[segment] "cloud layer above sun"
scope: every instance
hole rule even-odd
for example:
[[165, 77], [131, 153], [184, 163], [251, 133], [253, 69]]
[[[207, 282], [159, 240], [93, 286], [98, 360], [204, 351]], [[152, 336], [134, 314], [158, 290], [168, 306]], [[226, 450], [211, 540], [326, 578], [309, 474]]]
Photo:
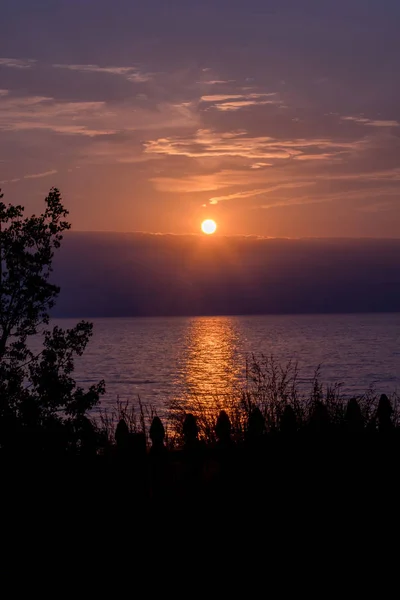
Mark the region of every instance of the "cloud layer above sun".
[[396, 25], [400, 16], [400, 5], [394, 1], [328, 0], [324, 2], [287, 0], [277, 3], [255, 0], [177, 1], [152, 0], [139, 7], [127, 0], [84, 2], [56, 0], [52, 12], [27, 0], [6, 1], [0, 48], [0, 184], [8, 201], [19, 201], [35, 211], [51, 185], [60, 187], [70, 208], [74, 229], [196, 233], [203, 218], [216, 219], [220, 235], [245, 234], [292, 237], [328, 236], [399, 237], [400, 220], [400, 84], [396, 76], [400, 66], [400, 41]]

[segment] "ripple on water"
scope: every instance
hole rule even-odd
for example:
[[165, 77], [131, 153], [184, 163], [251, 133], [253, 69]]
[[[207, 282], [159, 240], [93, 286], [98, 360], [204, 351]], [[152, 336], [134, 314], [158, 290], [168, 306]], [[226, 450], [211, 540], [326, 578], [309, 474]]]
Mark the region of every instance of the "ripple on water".
[[[84, 355], [76, 360], [75, 376], [79, 384], [87, 386], [105, 378], [107, 390], [102, 405], [113, 406], [117, 397], [123, 400], [141, 398], [143, 402], [153, 404], [159, 411], [163, 410], [171, 399], [191, 396], [208, 397], [234, 394], [245, 379], [245, 362], [254, 354], [273, 355], [282, 365], [291, 360], [298, 363], [299, 373], [298, 384], [307, 391], [310, 387], [315, 370], [320, 365], [321, 380], [326, 383], [343, 382], [342, 389], [347, 395], [362, 394], [372, 384], [380, 391], [390, 393], [400, 387], [399, 341], [400, 337], [400, 313], [395, 314], [347, 315], [259, 316], [176, 318], [93, 319], [94, 334]], [[62, 318], [56, 322], [61, 326], [70, 328], [76, 321]]]

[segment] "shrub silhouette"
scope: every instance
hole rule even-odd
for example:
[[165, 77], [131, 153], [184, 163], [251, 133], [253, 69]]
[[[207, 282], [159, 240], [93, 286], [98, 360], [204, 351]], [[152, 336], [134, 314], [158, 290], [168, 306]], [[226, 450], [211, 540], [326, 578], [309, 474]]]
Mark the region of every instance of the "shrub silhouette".
[[164, 446], [165, 430], [160, 418], [156, 416], [153, 419], [151, 424], [149, 433], [153, 448], [159, 448]]
[[190, 447], [196, 444], [198, 440], [198, 428], [196, 418], [192, 413], [188, 413], [185, 417], [183, 424], [182, 430], [184, 441], [185, 446]]
[[393, 427], [392, 419], [393, 409], [390, 401], [386, 394], [381, 394], [377, 410], [376, 416], [378, 423], [378, 429], [381, 433], [385, 433], [390, 431]]
[[115, 438], [118, 450], [122, 452], [128, 452], [130, 445], [130, 434], [128, 426], [124, 419], [120, 419], [117, 425], [115, 433]]
[[330, 419], [328, 410], [325, 404], [318, 399], [314, 404], [311, 414], [309, 424], [312, 432], [319, 435], [322, 434], [327, 433], [330, 427]]
[[249, 416], [248, 422], [247, 435], [248, 439], [256, 441], [265, 433], [265, 419], [258, 407], [254, 407]]
[[283, 412], [280, 422], [280, 431], [285, 435], [294, 435], [297, 430], [297, 422], [296, 415], [293, 408], [289, 405], [286, 405]]
[[358, 403], [356, 398], [351, 398], [348, 402], [346, 409], [345, 416], [345, 421], [346, 427], [349, 433], [355, 434], [359, 433], [363, 430], [364, 426], [364, 421], [359, 403]]
[[58, 448], [62, 442], [65, 449], [76, 450], [84, 444], [89, 430], [83, 420], [87, 412], [97, 404], [105, 389], [104, 382], [91, 386], [87, 392], [77, 385], [72, 376], [75, 356], [81, 356], [92, 334], [92, 324], [82, 321], [71, 329], [64, 330], [58, 326], [43, 332], [43, 346], [41, 352], [35, 356], [28, 342], [30, 337], [41, 333], [40, 327], [49, 325], [51, 310], [54, 306], [60, 289], [50, 281], [54, 252], [60, 248], [64, 232], [71, 228], [66, 218], [69, 212], [63, 206], [59, 190], [53, 187], [45, 200], [45, 211], [41, 214], [24, 217], [24, 207], [0, 204], [0, 445], [4, 448], [19, 445], [24, 440], [35, 438], [36, 447], [42, 451], [48, 450], [52, 444]]
[[231, 438], [231, 423], [229, 417], [225, 410], [221, 410], [217, 419], [215, 427], [215, 432], [218, 440], [221, 444], [226, 445], [230, 444]]

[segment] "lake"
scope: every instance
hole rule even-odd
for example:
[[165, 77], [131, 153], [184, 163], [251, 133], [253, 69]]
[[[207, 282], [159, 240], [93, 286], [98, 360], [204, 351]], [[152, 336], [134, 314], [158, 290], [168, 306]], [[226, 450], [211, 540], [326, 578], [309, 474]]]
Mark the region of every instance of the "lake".
[[[373, 384], [379, 392], [389, 393], [400, 389], [400, 313], [393, 314], [310, 315], [156, 318], [87, 319], [94, 323], [94, 335], [83, 356], [76, 360], [76, 378], [84, 387], [105, 378], [107, 390], [102, 406], [113, 406], [117, 398], [123, 401], [140, 399], [147, 404], [152, 404], [160, 414], [171, 399], [191, 396], [206, 397], [231, 393], [244, 383], [246, 359], [252, 355], [272, 355], [283, 366], [290, 360], [298, 362], [300, 374], [299, 384], [307, 390], [316, 367], [321, 364], [321, 379], [326, 385], [341, 381], [343, 391], [349, 396], [363, 393]], [[59, 319], [55, 322], [64, 327], [72, 327], [78, 320]]]

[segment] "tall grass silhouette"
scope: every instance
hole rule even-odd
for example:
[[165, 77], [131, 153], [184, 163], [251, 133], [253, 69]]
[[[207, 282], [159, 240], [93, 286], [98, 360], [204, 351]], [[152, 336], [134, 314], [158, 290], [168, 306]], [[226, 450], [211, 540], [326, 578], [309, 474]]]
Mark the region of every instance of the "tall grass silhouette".
[[[326, 411], [331, 425], [335, 427], [344, 427], [349, 398], [343, 391], [343, 382], [326, 385], [321, 381], [321, 366], [317, 366], [312, 377], [307, 386], [301, 376], [297, 362], [291, 361], [281, 365], [272, 355], [251, 355], [247, 360], [244, 384], [240, 385], [229, 395], [211, 394], [204, 396], [189, 394], [169, 401], [162, 417], [166, 430], [166, 442], [169, 448], [181, 447], [183, 438], [182, 432], [185, 416], [189, 411], [196, 417], [199, 433], [199, 438], [208, 444], [216, 444], [215, 425], [219, 414], [222, 410], [226, 412], [230, 420], [232, 441], [240, 442], [245, 439], [250, 415], [258, 408], [265, 421], [266, 433], [279, 432], [289, 406], [297, 430], [302, 430], [310, 424], [317, 407], [322, 405]], [[157, 412], [152, 405], [145, 405], [138, 396], [137, 401], [116, 402], [115, 409], [100, 409], [100, 428], [105, 431], [108, 441], [112, 443], [116, 425], [121, 418], [125, 420], [131, 432], [140, 432], [145, 434], [148, 441], [149, 424]], [[381, 393], [371, 385], [364, 393], [354, 397], [360, 409], [363, 426], [376, 427], [376, 417]], [[391, 418], [394, 426], [400, 425], [400, 397], [395, 390], [389, 397], [393, 410]]]

